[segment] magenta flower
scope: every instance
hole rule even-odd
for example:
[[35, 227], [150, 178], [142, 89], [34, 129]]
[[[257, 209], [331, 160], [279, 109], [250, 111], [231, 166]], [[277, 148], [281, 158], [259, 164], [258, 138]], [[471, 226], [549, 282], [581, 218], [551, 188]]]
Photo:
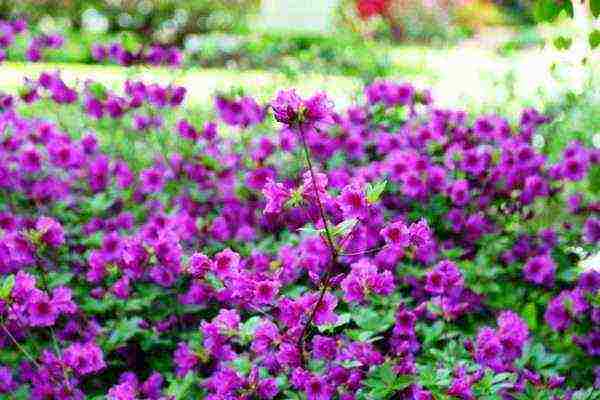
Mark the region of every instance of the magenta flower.
[[548, 303], [544, 316], [546, 322], [554, 331], [563, 331], [570, 327], [573, 322], [574, 317], [580, 316], [582, 314], [589, 308], [589, 306], [583, 292], [579, 289], [571, 291], [566, 290], [562, 292]]
[[279, 289], [279, 285], [278, 282], [272, 281], [260, 281], [255, 284], [254, 295], [254, 301], [258, 304], [268, 304], [272, 303], [276, 296]]
[[214, 255], [214, 262], [212, 266], [214, 272], [217, 276], [222, 277], [226, 277], [234, 274], [239, 266], [240, 262], [240, 255], [228, 248]]
[[378, 272], [377, 267], [366, 259], [363, 259], [351, 265], [351, 271], [342, 281], [340, 285], [344, 293], [344, 300], [348, 302], [363, 302], [368, 294], [373, 293], [380, 295], [389, 295], [395, 288], [393, 276], [389, 271]]
[[452, 200], [455, 205], [460, 207], [465, 205], [469, 203], [470, 198], [469, 193], [469, 186], [468, 181], [464, 180], [458, 180], [450, 187], [449, 192], [450, 196]]
[[396, 313], [396, 322], [393, 329], [393, 334], [400, 336], [405, 336], [409, 337], [414, 336], [415, 332], [414, 330], [417, 319], [415, 313], [409, 310], [403, 306], [400, 306]]
[[155, 167], [155, 168], [146, 169], [141, 172], [140, 176], [141, 184], [141, 188], [144, 193], [156, 193], [161, 191], [165, 182], [165, 179], [163, 170]]
[[262, 192], [267, 200], [267, 203], [265, 207], [264, 212], [268, 214], [278, 214], [282, 212], [285, 204], [291, 197], [291, 192], [287, 189], [281, 184], [269, 179], [263, 187]]
[[345, 218], [354, 218], [365, 219], [368, 215], [368, 206], [366, 197], [361, 187], [357, 183], [344, 187], [338, 201], [343, 212]]
[[365, 94], [368, 102], [371, 104], [383, 103], [388, 107], [392, 107], [400, 105], [411, 105], [415, 94], [415, 90], [413, 86], [409, 84], [397, 84], [393, 82], [380, 80], [371, 84], [365, 88]]
[[404, 247], [408, 247], [410, 244], [410, 233], [409, 229], [403, 221], [397, 221], [391, 224], [390, 224], [381, 230], [381, 234], [384, 238], [387, 243], [395, 246]]
[[539, 255], [528, 260], [524, 267], [523, 272], [525, 279], [536, 284], [541, 285], [552, 286], [554, 283], [556, 267], [555, 263], [549, 255]]
[[425, 288], [429, 292], [433, 294], [439, 294], [450, 293], [454, 288], [462, 287], [464, 283], [462, 275], [456, 264], [450, 261], [446, 260], [439, 263], [427, 274]]
[[314, 376], [304, 383], [304, 389], [306, 393], [307, 400], [330, 400], [332, 397], [334, 392], [334, 388], [327, 383], [324, 379], [316, 376]]
[[311, 204], [317, 204], [317, 193], [323, 202], [328, 201], [330, 198], [328, 192], [327, 193], [328, 178], [326, 174], [318, 172], [314, 174], [315, 181], [313, 183], [313, 177], [310, 171], [305, 171], [302, 176], [303, 180], [302, 189], [302, 193], [305, 200]]
[[137, 389], [135, 385], [131, 382], [123, 382], [110, 388], [107, 396], [109, 400], [136, 400], [137, 393]]
[[35, 290], [36, 281], [35, 277], [28, 273], [21, 270], [17, 272], [15, 278], [15, 282], [11, 292], [13, 298], [20, 302], [25, 302], [31, 295]]
[[13, 375], [11, 369], [5, 366], [0, 366], [0, 393], [13, 393], [18, 386], [17, 382], [14, 380]]
[[477, 336], [475, 357], [476, 361], [482, 365], [487, 366], [495, 370], [501, 371], [503, 369], [502, 356], [503, 348], [499, 338], [497, 336], [495, 331], [492, 328], [486, 327], [480, 330]]
[[198, 139], [198, 135], [199, 135], [195, 128], [187, 121], [187, 120], [183, 119], [178, 121], [177, 126], [177, 130], [180, 136], [186, 139], [188, 139], [194, 141]]
[[432, 237], [432, 233], [426, 221], [422, 219], [419, 222], [411, 224], [408, 229], [409, 231], [410, 242], [413, 246], [420, 247], [425, 247], [431, 244], [433, 239]]
[[47, 245], [53, 247], [58, 247], [62, 245], [65, 241], [64, 231], [62, 225], [55, 220], [51, 218], [47, 217], [40, 217], [36, 223], [36, 229], [41, 235], [41, 240]]
[[88, 342], [84, 344], [76, 343], [71, 344], [63, 353], [63, 359], [65, 364], [73, 370], [77, 375], [86, 375], [94, 373], [103, 369], [106, 367], [103, 357], [102, 349], [92, 342]]
[[327, 291], [323, 297], [322, 301], [318, 303], [319, 294], [315, 293], [304, 296], [303, 299], [308, 308], [312, 310], [315, 306], [317, 307], [315, 312], [314, 319], [315, 326], [316, 325], [332, 324], [338, 321], [338, 316], [334, 313], [334, 309], [336, 308], [338, 301], [337, 297]]
[[73, 314], [77, 311], [77, 307], [72, 298], [72, 290], [69, 288], [64, 286], [60, 286], [53, 289], [52, 294], [52, 302], [54, 306], [59, 312], [67, 314]]
[[59, 311], [54, 303], [50, 299], [47, 294], [38, 290], [34, 290], [30, 292], [30, 296], [27, 300], [27, 312], [29, 325], [36, 327], [53, 326], [59, 314]]
[[174, 353], [173, 357], [176, 368], [176, 372], [178, 377], [183, 377], [199, 363], [198, 357], [194, 354], [186, 343], [180, 342], [177, 348]]
[[270, 103], [276, 120], [292, 129], [301, 129], [306, 132], [322, 128], [333, 123], [333, 105], [324, 93], [317, 93], [313, 97], [306, 99], [300, 98], [294, 90], [290, 90], [279, 92], [275, 100]]
[[504, 348], [504, 356], [505, 360], [514, 360], [520, 357], [522, 349], [529, 336], [529, 331], [527, 325], [524, 320], [515, 313], [511, 311], [503, 311], [498, 317], [497, 321], [498, 325], [497, 334]]
[[259, 382], [257, 391], [260, 399], [265, 400], [269, 400], [275, 398], [279, 392], [279, 388], [278, 388], [276, 380], [272, 378], [266, 378], [268, 379], [263, 379]]
[[189, 263], [188, 272], [195, 277], [202, 277], [207, 272], [213, 269], [213, 264], [209, 257], [204, 254], [200, 253], [194, 253], [191, 257]]
[[37, 172], [41, 169], [42, 163], [42, 157], [38, 151], [34, 147], [26, 150], [21, 154], [20, 161], [20, 167], [25, 171], [29, 173], [33, 173]]
[[106, 60], [108, 56], [108, 51], [107, 47], [101, 44], [95, 43], [93, 43], [90, 50], [93, 59], [99, 62], [102, 62]]
[[590, 244], [597, 244], [600, 240], [600, 219], [591, 216], [584, 222], [583, 233], [583, 237], [586, 242]]

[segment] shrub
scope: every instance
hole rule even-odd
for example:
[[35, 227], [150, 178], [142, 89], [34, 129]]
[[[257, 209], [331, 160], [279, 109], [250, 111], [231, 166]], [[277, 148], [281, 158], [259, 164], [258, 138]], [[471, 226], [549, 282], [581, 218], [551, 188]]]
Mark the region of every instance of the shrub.
[[185, 87], [128, 80], [122, 92], [113, 92], [97, 81], [69, 87], [57, 73], [45, 73], [27, 83], [18, 96], [2, 95], [0, 121], [0, 325], [3, 340], [0, 391], [15, 398], [108, 399], [159, 398], [427, 399], [432, 398], [593, 398], [598, 395], [598, 344], [600, 272], [581, 270], [577, 262], [598, 251], [600, 206], [593, 188], [597, 183], [600, 153], [574, 140], [551, 159], [534, 146], [537, 129], [550, 120], [532, 109], [525, 109], [517, 127], [496, 114], [470, 118], [465, 111], [437, 109], [428, 91], [388, 81], [376, 81], [365, 88], [363, 101], [338, 111], [323, 92], [304, 98], [292, 90], [281, 91], [267, 106], [242, 93], [219, 94], [215, 102], [218, 117], [199, 114], [185, 106]]

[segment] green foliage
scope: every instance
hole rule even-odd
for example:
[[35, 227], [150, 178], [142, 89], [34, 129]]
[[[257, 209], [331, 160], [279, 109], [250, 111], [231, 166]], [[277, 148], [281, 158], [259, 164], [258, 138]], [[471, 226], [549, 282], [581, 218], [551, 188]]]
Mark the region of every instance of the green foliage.
[[196, 387], [198, 382], [198, 378], [196, 374], [190, 372], [182, 378], [178, 378], [172, 377], [169, 381], [169, 383], [165, 393], [169, 396], [173, 396], [173, 398], [178, 399], [190, 398], [191, 394], [197, 391]]
[[[150, 0], [142, 4], [143, 12], [140, 12], [140, 1], [68, 0], [24, 0], [20, 1], [2, 0], [0, 4], [0, 16], [4, 18], [11, 15], [27, 15], [32, 24], [36, 24], [45, 17], [64, 18], [77, 30], [82, 28], [82, 17], [87, 10], [94, 9], [107, 19], [109, 32], [124, 30], [143, 32], [140, 38], [145, 41], [154, 40], [152, 33], [160, 31], [166, 23], [175, 27], [175, 32], [170, 37], [170, 41], [181, 42], [186, 34], [195, 33], [203, 33], [215, 31], [226, 32], [248, 32], [247, 16], [258, 9], [259, 0], [240, 0], [233, 2], [225, 0]], [[118, 18], [124, 14], [131, 15], [129, 23], [123, 24]], [[175, 16], [183, 14], [187, 17], [176, 20]]]
[[566, 12], [569, 16], [573, 17], [573, 7], [571, 1], [566, 1], [544, 0], [536, 0], [534, 7], [534, 15], [537, 21], [542, 22], [551, 22], [555, 20], [559, 16], [561, 12]]
[[237, 69], [253, 69], [274, 70], [282, 72], [291, 79], [296, 79], [303, 73], [314, 72], [358, 77], [370, 81], [380, 76], [391, 75], [391, 65], [385, 49], [378, 45], [347, 35], [330, 36], [314, 34], [294, 34], [273, 32], [258, 34], [251, 36], [227, 35], [218, 34], [205, 36], [198, 52], [193, 54], [193, 64], [211, 68], [227, 66], [233, 63]]
[[554, 39], [554, 45], [557, 49], [562, 50], [566, 50], [570, 48], [572, 44], [573, 40], [570, 38], [562, 36], [560, 36]]
[[589, 0], [590, 4], [590, 9], [592, 13], [593, 16], [596, 17], [600, 16], [600, 0]]
[[371, 204], [377, 203], [385, 190], [387, 182], [385, 179], [374, 184], [368, 183], [366, 189], [366, 195], [367, 201]]
[[385, 363], [375, 368], [364, 381], [365, 389], [365, 394], [361, 393], [360, 399], [389, 399], [398, 392], [410, 386], [414, 382], [414, 377], [409, 375], [399, 375], [394, 372], [392, 367], [389, 363]]
[[[552, 121], [548, 124], [541, 126], [538, 132], [544, 138], [543, 145], [543, 150], [554, 162], [558, 159], [565, 146], [572, 141], [576, 140], [581, 142], [588, 146], [592, 145], [593, 132], [600, 132], [600, 120], [597, 116], [597, 111], [600, 106], [600, 99], [595, 95], [594, 86], [597, 83], [591, 82], [581, 94], [577, 94], [569, 92], [555, 101], [548, 101], [545, 106], [547, 114], [553, 117]], [[590, 179], [590, 183], [593, 187], [595, 179]]]
[[241, 344], [247, 344], [253, 339], [255, 331], [261, 321], [261, 316], [253, 316], [247, 320], [241, 325], [239, 333], [240, 337]]
[[371, 332], [375, 334], [388, 330], [394, 324], [394, 310], [390, 309], [386, 311], [378, 311], [369, 307], [363, 307], [357, 309], [352, 312], [352, 319], [362, 330]]
[[137, 334], [144, 331], [143, 330], [140, 325], [143, 320], [139, 317], [123, 318], [115, 324], [110, 335], [105, 342], [103, 346], [107, 352], [115, 349], [120, 346], [125, 344], [128, 340], [132, 338]]
[[594, 49], [600, 45], [600, 30], [596, 30], [598, 29], [591, 31], [589, 38], [589, 43], [591, 48]]
[[483, 378], [475, 384], [473, 390], [475, 398], [489, 400], [502, 400], [502, 389], [512, 387], [514, 383], [517, 379], [517, 375], [513, 373], [503, 373], [495, 374], [490, 371], [487, 371]]
[[11, 293], [15, 283], [15, 277], [13, 274], [9, 274], [4, 277], [1, 284], [0, 285], [0, 299], [4, 300], [8, 299]]

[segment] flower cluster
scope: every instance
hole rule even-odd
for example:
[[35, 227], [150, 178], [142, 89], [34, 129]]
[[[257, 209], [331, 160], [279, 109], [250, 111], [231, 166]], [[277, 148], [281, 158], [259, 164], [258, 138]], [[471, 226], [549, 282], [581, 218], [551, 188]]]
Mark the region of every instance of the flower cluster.
[[142, 47], [136, 51], [131, 51], [119, 42], [115, 42], [107, 45], [96, 43], [92, 45], [90, 50], [93, 59], [98, 62], [104, 62], [108, 60], [123, 66], [129, 66], [137, 64], [147, 64], [155, 66], [159, 66], [180, 67], [183, 62], [183, 53], [177, 48], [172, 46], [166, 47], [158, 44], [150, 45], [148, 48]]
[[6, 49], [10, 47], [15, 41], [15, 36], [23, 33], [27, 28], [27, 21], [23, 19], [18, 19], [11, 21], [0, 21], [0, 63], [6, 59]]
[[497, 319], [498, 327], [496, 330], [488, 327], [483, 328], [478, 332], [475, 348], [475, 360], [482, 365], [487, 366], [498, 372], [510, 370], [514, 361], [521, 356], [522, 351], [529, 334], [526, 323], [517, 315], [510, 311], [501, 312]]
[[231, 126], [237, 126], [241, 128], [247, 128], [253, 125], [262, 123], [265, 118], [266, 114], [265, 108], [261, 106], [250, 96], [241, 96], [238, 98], [231, 98], [225, 95], [217, 95], [215, 98], [215, 107], [218, 112], [220, 120]]
[[46, 35], [45, 34], [40, 36], [34, 37], [30, 43], [26, 51], [26, 57], [27, 61], [36, 62], [43, 60], [42, 59], [44, 49], [60, 49], [64, 44], [64, 37], [58, 34], [54, 34]]

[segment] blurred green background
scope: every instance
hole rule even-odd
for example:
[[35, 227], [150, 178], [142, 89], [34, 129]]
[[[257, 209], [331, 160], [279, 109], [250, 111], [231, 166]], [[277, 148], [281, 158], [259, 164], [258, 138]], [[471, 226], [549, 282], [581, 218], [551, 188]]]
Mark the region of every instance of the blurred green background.
[[[578, 28], [561, 16], [555, 23], [538, 25], [534, 23], [535, 5], [529, 0], [126, 0], [0, 0], [0, 18], [7, 20], [24, 16], [29, 22], [29, 34], [17, 37], [17, 43], [8, 51], [8, 61], [1, 66], [3, 81], [0, 86], [5, 90], [18, 88], [25, 76], [49, 69], [60, 69], [68, 80], [99, 78], [117, 85], [134, 74], [157, 80], [174, 80], [189, 86], [191, 101], [206, 105], [214, 91], [242, 85], [252, 94], [267, 98], [278, 88], [295, 86], [304, 92], [326, 89], [339, 103], [349, 102], [365, 83], [381, 77], [413, 82], [422, 87], [430, 87], [440, 105], [465, 108], [474, 112], [497, 112], [516, 117], [523, 106], [560, 110], [576, 107], [581, 100], [596, 106], [598, 99], [591, 87], [598, 87], [590, 73], [599, 70], [596, 50], [584, 69], [575, 65], [552, 44], [558, 35], [571, 33]], [[186, 54], [182, 69], [137, 67], [129, 68], [95, 64], [90, 50], [93, 43], [113, 43], [125, 43], [133, 47], [155, 43], [178, 46]], [[31, 37], [43, 33], [60, 33], [67, 39], [62, 49], [48, 51], [42, 64], [24, 63], [24, 54]], [[587, 121], [585, 129], [600, 132], [600, 118], [578, 116], [573, 121]]]
[[[274, 70], [290, 75], [311, 72], [358, 77], [367, 80], [400, 72], [413, 72], [414, 66], [407, 63], [404, 69], [389, 56], [392, 49], [408, 45], [437, 49], [460, 45], [466, 41], [478, 40], [487, 47], [494, 46], [498, 53], [506, 55], [517, 50], [541, 45], [541, 38], [532, 24], [532, 5], [526, 0], [503, 0], [499, 2], [482, 0], [183, 0], [0, 0], [0, 15], [4, 20], [25, 15], [34, 30], [47, 33], [61, 33], [68, 39], [64, 50], [48, 55], [48, 60], [56, 62], [92, 63], [90, 49], [91, 43], [122, 40], [123, 35], [140, 43], [159, 43], [178, 46], [186, 50], [190, 66], [246, 70]], [[8, 55], [11, 60], [23, 59], [26, 38]]]

